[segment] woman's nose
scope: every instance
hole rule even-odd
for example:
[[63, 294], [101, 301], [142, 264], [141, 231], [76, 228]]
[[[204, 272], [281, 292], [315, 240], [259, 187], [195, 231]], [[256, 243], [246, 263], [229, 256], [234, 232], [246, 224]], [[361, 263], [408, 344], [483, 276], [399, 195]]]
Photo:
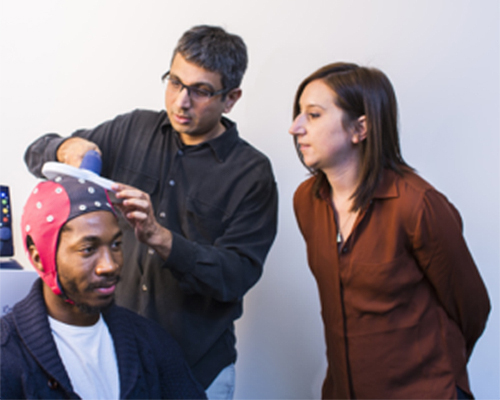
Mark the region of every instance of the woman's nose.
[[303, 118], [302, 114], [299, 114], [294, 120], [291, 125], [289, 129], [289, 133], [294, 136], [297, 135], [304, 134], [305, 130], [303, 124]]

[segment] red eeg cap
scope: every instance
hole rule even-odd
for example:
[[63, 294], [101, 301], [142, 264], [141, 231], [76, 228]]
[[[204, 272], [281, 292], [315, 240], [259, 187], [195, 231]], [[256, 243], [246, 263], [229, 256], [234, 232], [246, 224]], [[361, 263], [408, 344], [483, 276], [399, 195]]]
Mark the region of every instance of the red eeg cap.
[[44, 281], [57, 296], [62, 294], [57, 276], [56, 255], [60, 230], [69, 220], [84, 214], [97, 211], [109, 211], [115, 213], [106, 190], [95, 184], [84, 180], [62, 175], [52, 180], [39, 183], [31, 193], [24, 207], [21, 224], [21, 231], [26, 252], [28, 252], [27, 237], [30, 236], [39, 253], [43, 271], [35, 268]]

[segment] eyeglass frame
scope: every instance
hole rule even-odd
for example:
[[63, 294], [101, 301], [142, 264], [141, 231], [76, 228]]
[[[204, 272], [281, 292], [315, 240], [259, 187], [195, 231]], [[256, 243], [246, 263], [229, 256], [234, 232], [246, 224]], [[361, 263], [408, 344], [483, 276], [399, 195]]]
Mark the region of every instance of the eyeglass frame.
[[[212, 93], [204, 89], [199, 88], [194, 85], [185, 85], [179, 78], [175, 78], [176, 83], [178, 83], [181, 87], [178, 93], [182, 92], [184, 88], [186, 89], [189, 97], [193, 100], [203, 101], [203, 100], [207, 101], [214, 97], [222, 94], [226, 94], [233, 89], [221, 89]], [[168, 86], [168, 82], [172, 82], [170, 78], [170, 70], [163, 74], [161, 78], [162, 82], [168, 81], [167, 84]], [[192, 97], [193, 90], [194, 93], [198, 92], [206, 93], [206, 97]]]

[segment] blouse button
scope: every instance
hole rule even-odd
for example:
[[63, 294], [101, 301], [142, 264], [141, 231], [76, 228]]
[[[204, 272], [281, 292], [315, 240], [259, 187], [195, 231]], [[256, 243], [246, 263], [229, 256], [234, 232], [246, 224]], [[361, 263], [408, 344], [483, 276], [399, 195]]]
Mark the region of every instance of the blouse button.
[[348, 252], [348, 248], [347, 247], [343, 247], [342, 252], [344, 254]]
[[146, 284], [143, 284], [142, 286], [142, 290], [146, 292], [148, 289]]
[[169, 183], [170, 186], [174, 186], [175, 185], [175, 181], [174, 180], [170, 180]]

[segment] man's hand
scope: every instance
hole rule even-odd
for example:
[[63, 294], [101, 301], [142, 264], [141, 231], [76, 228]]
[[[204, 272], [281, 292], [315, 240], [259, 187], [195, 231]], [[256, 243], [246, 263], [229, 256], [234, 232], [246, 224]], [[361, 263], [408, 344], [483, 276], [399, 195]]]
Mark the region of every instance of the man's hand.
[[172, 235], [170, 231], [158, 223], [155, 217], [153, 207], [149, 195], [142, 191], [131, 186], [119, 183], [115, 183], [112, 187], [117, 199], [123, 201], [114, 205], [119, 209], [134, 229], [137, 239], [151, 247], [165, 260], [167, 259], [170, 254], [172, 243]]
[[59, 147], [57, 151], [57, 161], [79, 168], [83, 158], [86, 152], [90, 150], [94, 150], [101, 154], [102, 154], [98, 146], [94, 143], [82, 138], [78, 137], [70, 137], [63, 142]]

